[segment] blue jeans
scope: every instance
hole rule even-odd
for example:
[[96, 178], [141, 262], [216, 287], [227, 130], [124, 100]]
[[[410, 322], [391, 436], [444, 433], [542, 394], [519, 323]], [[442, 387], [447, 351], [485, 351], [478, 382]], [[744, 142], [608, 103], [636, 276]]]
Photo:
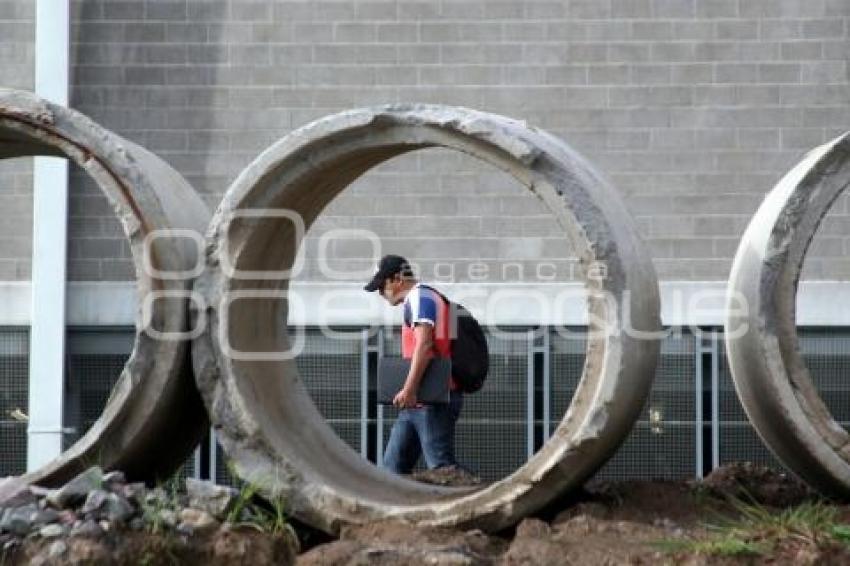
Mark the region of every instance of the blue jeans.
[[449, 403], [430, 404], [420, 408], [408, 408], [400, 410], [399, 415], [392, 428], [383, 457], [383, 466], [398, 474], [410, 474], [421, 454], [424, 454], [427, 466], [430, 469], [457, 464], [454, 452], [454, 441], [455, 423], [459, 417], [463, 402], [462, 392], [452, 390]]

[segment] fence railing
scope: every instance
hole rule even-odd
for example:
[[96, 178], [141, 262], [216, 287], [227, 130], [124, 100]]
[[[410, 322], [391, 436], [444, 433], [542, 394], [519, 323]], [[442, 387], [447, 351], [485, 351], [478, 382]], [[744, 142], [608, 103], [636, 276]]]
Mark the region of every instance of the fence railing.
[[[641, 415], [619, 451], [596, 475], [605, 479], [676, 479], [698, 477], [724, 463], [746, 460], [781, 468], [747, 420], [733, 388], [722, 340], [708, 329], [698, 334], [678, 328], [663, 340], [655, 381]], [[546, 327], [502, 327], [498, 333], [488, 332], [491, 371], [483, 391], [466, 396], [455, 436], [458, 460], [486, 480], [495, 480], [511, 473], [546, 442], [562, 418], [583, 371], [585, 342], [580, 327], [565, 333]], [[305, 328], [305, 347], [296, 360], [303, 380], [326, 421], [350, 447], [372, 462], [379, 462], [397, 410], [376, 404], [376, 367], [380, 356], [400, 356], [400, 329], [344, 327], [331, 338], [316, 328]], [[68, 328], [65, 407], [66, 447], [82, 435], [99, 415], [132, 347], [132, 328]], [[24, 327], [0, 327], [0, 477], [25, 472], [28, 381], [28, 329]], [[824, 401], [843, 425], [850, 426], [850, 381], [845, 378], [850, 362], [850, 330], [842, 328], [800, 329], [801, 348]], [[202, 442], [181, 473], [233, 484], [224, 453], [213, 436]]]

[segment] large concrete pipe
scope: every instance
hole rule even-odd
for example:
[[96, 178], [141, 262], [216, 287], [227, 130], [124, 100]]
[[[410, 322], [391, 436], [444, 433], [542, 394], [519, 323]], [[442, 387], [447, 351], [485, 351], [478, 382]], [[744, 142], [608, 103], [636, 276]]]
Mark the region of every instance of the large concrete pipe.
[[829, 207], [850, 183], [850, 136], [849, 132], [808, 153], [770, 192], [749, 224], [736, 253], [728, 287], [726, 346], [735, 387], [747, 414], [761, 438], [780, 460], [794, 472], [823, 492], [845, 496], [850, 495], [850, 435], [834, 419], [818, 394], [800, 352], [796, 331], [795, 301], [799, 277], [808, 247]]
[[[113, 206], [129, 240], [137, 278], [138, 312], [134, 347], [102, 414], [84, 436], [56, 459], [21, 478], [28, 482], [50, 485], [64, 481], [96, 462], [106, 468], [123, 470], [131, 479], [163, 479], [183, 462], [203, 435], [208, 422], [191, 374], [187, 307], [194, 267], [199, 263], [198, 243], [209, 221], [209, 211], [198, 195], [176, 171], [151, 153], [110, 132], [79, 113], [43, 100], [30, 93], [4, 89], [0, 91], [0, 158], [41, 155], [65, 157], [82, 167], [94, 180]], [[180, 230], [192, 232], [165, 234], [161, 230]], [[142, 316], [146, 303], [150, 307], [147, 318]], [[150, 251], [145, 262], [145, 245]]]
[[[569, 489], [578, 487], [616, 451], [638, 417], [653, 379], [659, 348], [659, 296], [655, 271], [617, 192], [580, 156], [559, 139], [516, 120], [462, 108], [425, 105], [400, 105], [348, 111], [321, 119], [291, 133], [261, 154], [230, 186], [207, 231], [207, 269], [196, 281], [195, 289], [207, 299], [208, 329], [192, 344], [196, 379], [218, 436], [241, 478], [257, 483], [266, 496], [285, 496], [288, 510], [303, 521], [329, 532], [337, 532], [343, 524], [394, 517], [431, 525], [474, 526], [489, 530], [504, 528]], [[585, 277], [591, 323], [583, 375], [568, 410], [550, 440], [524, 465], [502, 480], [480, 488], [450, 488], [421, 484], [389, 473], [369, 463], [335, 435], [311, 400], [293, 360], [279, 354], [288, 351], [286, 277], [297, 253], [293, 220], [281, 217], [281, 211], [295, 211], [308, 228], [327, 204], [361, 174], [395, 156], [430, 146], [459, 150], [507, 172], [545, 202], [574, 245], [586, 276], [592, 261], [607, 268], [607, 277]]]

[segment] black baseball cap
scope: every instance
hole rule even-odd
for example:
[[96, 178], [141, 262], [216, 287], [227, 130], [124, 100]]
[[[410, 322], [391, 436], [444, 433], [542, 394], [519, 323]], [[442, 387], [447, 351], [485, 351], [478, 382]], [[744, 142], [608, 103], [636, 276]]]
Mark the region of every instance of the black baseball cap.
[[370, 292], [381, 289], [385, 280], [391, 277], [397, 273], [402, 273], [403, 275], [412, 277], [413, 273], [410, 265], [403, 256], [389, 254], [382, 257], [379, 261], [377, 271], [367, 285], [363, 286], [365, 290]]

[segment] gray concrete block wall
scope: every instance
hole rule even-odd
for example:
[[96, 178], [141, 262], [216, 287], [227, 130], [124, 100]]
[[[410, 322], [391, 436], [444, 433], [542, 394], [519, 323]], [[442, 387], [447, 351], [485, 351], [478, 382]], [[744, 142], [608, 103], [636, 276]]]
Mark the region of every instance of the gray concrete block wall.
[[[0, 281], [29, 280], [31, 275], [32, 206], [32, 160], [27, 157], [0, 161]], [[34, 81], [34, 3], [30, 0], [0, 0], [0, 86], [32, 90]]]
[[[568, 140], [619, 186], [652, 250], [662, 279], [725, 280], [738, 238], [767, 190], [807, 149], [850, 127], [850, 4], [845, 0], [636, 0], [420, 1], [74, 0], [72, 104], [114, 130], [158, 152], [191, 180], [212, 208], [235, 175], [269, 143], [309, 120], [349, 107], [399, 101], [419, 101], [470, 106], [528, 120]], [[516, 270], [499, 270], [507, 262], [528, 266], [522, 278], [535, 281], [534, 266], [549, 263], [563, 276], [574, 268], [569, 247], [548, 214], [514, 182], [468, 159], [432, 150], [396, 159], [367, 174], [334, 202], [311, 230], [303, 252], [308, 260], [300, 279], [321, 279], [314, 257], [320, 235], [333, 226], [375, 230], [386, 250], [407, 254], [432, 278], [435, 266], [456, 257], [455, 278], [464, 280], [473, 258], [494, 266], [490, 280], [517, 279]], [[87, 183], [76, 176], [73, 185], [69, 274], [74, 279], [131, 279], [126, 247], [110, 243], [121, 231]], [[806, 271], [807, 277], [840, 278], [850, 275], [846, 254], [850, 210], [845, 198], [837, 203], [813, 247]], [[337, 242], [329, 248], [332, 267], [371, 266], [361, 242]]]

